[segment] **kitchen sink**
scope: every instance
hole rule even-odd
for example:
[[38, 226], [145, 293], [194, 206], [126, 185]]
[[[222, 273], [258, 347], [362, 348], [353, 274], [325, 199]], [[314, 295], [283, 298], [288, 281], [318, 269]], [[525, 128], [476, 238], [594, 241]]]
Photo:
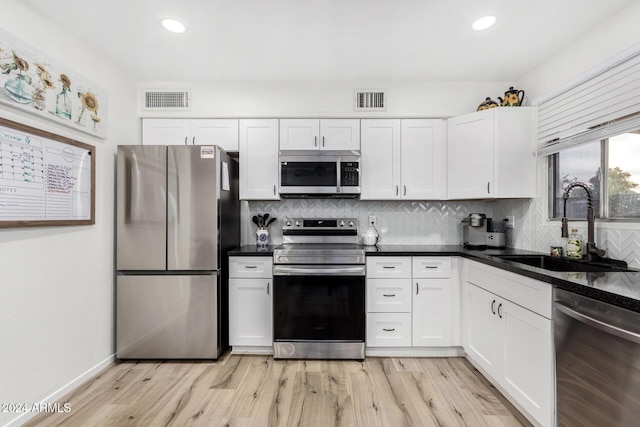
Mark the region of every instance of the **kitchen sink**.
[[492, 257], [508, 261], [523, 264], [551, 271], [568, 272], [637, 272], [638, 270], [628, 268], [626, 262], [609, 259], [605, 259], [590, 262], [583, 260], [573, 260], [545, 255], [496, 255]]

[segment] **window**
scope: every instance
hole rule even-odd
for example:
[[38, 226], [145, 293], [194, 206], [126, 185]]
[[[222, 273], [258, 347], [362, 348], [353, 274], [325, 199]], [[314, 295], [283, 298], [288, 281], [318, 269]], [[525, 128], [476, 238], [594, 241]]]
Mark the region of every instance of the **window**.
[[[591, 188], [595, 218], [618, 220], [640, 219], [640, 130], [565, 149], [549, 156], [550, 166], [550, 217], [556, 219], [564, 216], [564, 201], [562, 196], [566, 186], [572, 182], [579, 181], [585, 183]], [[587, 199], [584, 189], [574, 188], [570, 194], [566, 204], [566, 217], [573, 219], [586, 219]]]

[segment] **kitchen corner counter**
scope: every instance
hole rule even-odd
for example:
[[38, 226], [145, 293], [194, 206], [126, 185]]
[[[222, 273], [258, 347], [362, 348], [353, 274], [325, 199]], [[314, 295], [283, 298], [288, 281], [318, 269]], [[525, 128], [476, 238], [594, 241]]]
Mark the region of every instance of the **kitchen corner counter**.
[[640, 272], [559, 272], [547, 270], [497, 258], [494, 256], [503, 255], [542, 255], [538, 252], [508, 248], [504, 249], [472, 249], [456, 245], [381, 245], [365, 248], [367, 256], [459, 256], [551, 284], [555, 287], [634, 311], [640, 312]]
[[229, 251], [228, 256], [266, 256], [270, 257], [273, 256], [273, 251], [278, 246], [270, 245], [265, 248], [259, 248], [255, 245], [246, 245]]

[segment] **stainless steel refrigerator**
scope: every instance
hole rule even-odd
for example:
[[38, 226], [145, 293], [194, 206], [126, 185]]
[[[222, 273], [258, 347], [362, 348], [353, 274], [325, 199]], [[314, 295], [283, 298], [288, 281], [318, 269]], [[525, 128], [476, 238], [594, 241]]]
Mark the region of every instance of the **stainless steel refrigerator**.
[[239, 245], [240, 236], [237, 162], [217, 146], [162, 146], [118, 146], [116, 184], [116, 358], [121, 359], [216, 359], [228, 345], [228, 250]]

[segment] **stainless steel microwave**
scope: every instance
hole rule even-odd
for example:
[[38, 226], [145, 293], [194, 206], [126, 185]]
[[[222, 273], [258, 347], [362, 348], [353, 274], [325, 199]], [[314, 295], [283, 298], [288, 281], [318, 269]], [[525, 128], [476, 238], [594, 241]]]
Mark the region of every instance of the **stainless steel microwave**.
[[358, 153], [350, 151], [345, 153], [340, 152], [302, 153], [281, 152], [279, 158], [279, 188], [281, 196], [285, 198], [304, 197], [358, 197], [361, 191], [360, 184], [360, 157]]

